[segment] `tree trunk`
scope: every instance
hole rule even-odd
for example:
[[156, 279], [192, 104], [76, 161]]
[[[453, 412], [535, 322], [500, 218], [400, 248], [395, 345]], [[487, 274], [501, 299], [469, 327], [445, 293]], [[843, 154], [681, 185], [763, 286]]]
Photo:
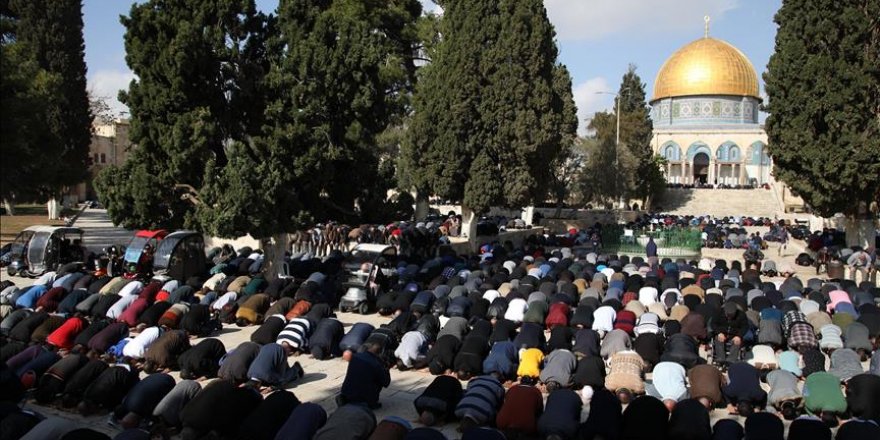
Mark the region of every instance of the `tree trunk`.
[[468, 249], [474, 254], [478, 249], [479, 244], [477, 240], [477, 222], [478, 218], [476, 213], [466, 206], [462, 204], [462, 218], [461, 233], [463, 237], [467, 238], [468, 242]]
[[279, 275], [283, 273], [283, 268], [285, 253], [289, 248], [290, 242], [289, 234], [285, 233], [281, 233], [260, 240], [262, 248], [264, 252], [264, 273], [267, 280], [277, 279]]
[[3, 207], [4, 205], [6, 215], [13, 216], [15, 215], [15, 209], [13, 201], [9, 199], [4, 199], [3, 202]]
[[557, 202], [553, 217], [556, 218], [561, 218], [561, 215], [564, 203], [564, 198], [560, 197]]
[[428, 216], [429, 212], [429, 201], [427, 195], [423, 192], [416, 190], [415, 195], [414, 220], [419, 221], [424, 219]]
[[879, 220], [873, 220], [852, 216], [847, 216], [845, 223], [845, 227], [846, 241], [848, 246], [860, 246], [865, 249], [873, 245], [875, 240], [875, 230]]

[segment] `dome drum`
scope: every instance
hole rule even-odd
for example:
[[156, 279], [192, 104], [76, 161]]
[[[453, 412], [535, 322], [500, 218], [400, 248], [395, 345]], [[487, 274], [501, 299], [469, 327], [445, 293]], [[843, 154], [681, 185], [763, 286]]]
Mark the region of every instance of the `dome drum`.
[[727, 125], [758, 124], [760, 100], [753, 97], [717, 96], [705, 95], [704, 96], [668, 97], [653, 102], [651, 116], [655, 127], [686, 126]]

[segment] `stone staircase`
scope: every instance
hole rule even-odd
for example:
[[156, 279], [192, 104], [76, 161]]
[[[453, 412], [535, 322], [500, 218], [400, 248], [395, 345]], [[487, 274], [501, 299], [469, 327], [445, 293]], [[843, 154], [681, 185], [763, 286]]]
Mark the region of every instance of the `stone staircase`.
[[778, 200], [772, 190], [760, 189], [725, 190], [717, 189], [667, 189], [661, 202], [655, 205], [665, 213], [681, 215], [702, 215], [709, 214], [715, 216], [739, 216], [772, 217], [783, 211]]

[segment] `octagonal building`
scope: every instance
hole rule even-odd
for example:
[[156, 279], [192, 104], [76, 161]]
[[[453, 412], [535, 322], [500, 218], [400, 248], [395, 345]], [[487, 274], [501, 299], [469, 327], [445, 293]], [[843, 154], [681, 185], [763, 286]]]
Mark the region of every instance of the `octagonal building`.
[[767, 136], [758, 118], [761, 101], [757, 73], [748, 58], [736, 47], [725, 41], [709, 37], [707, 28], [706, 35], [681, 47], [666, 60], [656, 76], [651, 104], [654, 128], [652, 142], [654, 152], [668, 159], [665, 171], [668, 182], [681, 184], [762, 185], [768, 182], [772, 165], [766, 151]]

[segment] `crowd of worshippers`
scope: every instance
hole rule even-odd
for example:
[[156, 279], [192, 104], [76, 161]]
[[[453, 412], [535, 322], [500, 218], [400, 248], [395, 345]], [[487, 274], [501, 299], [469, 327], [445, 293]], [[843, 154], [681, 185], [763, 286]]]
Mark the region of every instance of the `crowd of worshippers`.
[[[763, 279], [757, 268], [723, 260], [676, 261], [528, 247], [516, 250], [509, 243], [484, 246], [479, 256], [465, 258], [449, 254], [423, 261], [401, 261], [393, 287], [376, 299], [376, 310], [391, 319], [377, 328], [361, 321], [346, 328], [333, 312], [337, 294], [328, 280], [339, 265], [331, 259], [318, 263], [304, 282], [220, 271], [205, 279], [146, 281], [101, 277], [79, 271], [48, 273], [27, 287], [5, 282], [2, 291], [0, 416], [2, 438], [107, 438], [58, 418], [44, 419], [17, 406], [25, 398], [86, 414], [105, 412], [124, 430], [118, 438], [142, 438], [149, 433], [179, 433], [183, 439], [212, 438], [417, 439], [446, 437], [430, 426], [456, 422], [464, 438], [708, 439], [713, 438], [783, 438], [783, 419], [791, 420], [788, 439], [830, 438], [833, 427], [838, 439], [880, 438], [880, 353], [877, 349], [880, 327], [879, 288], [846, 280]], [[302, 402], [283, 388], [306, 374], [295, 358], [306, 353], [321, 360], [339, 357], [349, 362], [332, 415], [315, 403]], [[423, 370], [438, 377], [414, 400], [414, 412], [378, 420], [373, 411], [381, 407], [381, 391], [390, 385], [390, 368]], [[248, 341], [231, 348], [211, 336], [225, 325], [256, 326]], [[710, 427], [710, 411], [718, 409], [745, 419], [721, 420]], [[180, 370], [180, 382], [167, 374]], [[414, 429], [408, 418], [424, 426]]]

